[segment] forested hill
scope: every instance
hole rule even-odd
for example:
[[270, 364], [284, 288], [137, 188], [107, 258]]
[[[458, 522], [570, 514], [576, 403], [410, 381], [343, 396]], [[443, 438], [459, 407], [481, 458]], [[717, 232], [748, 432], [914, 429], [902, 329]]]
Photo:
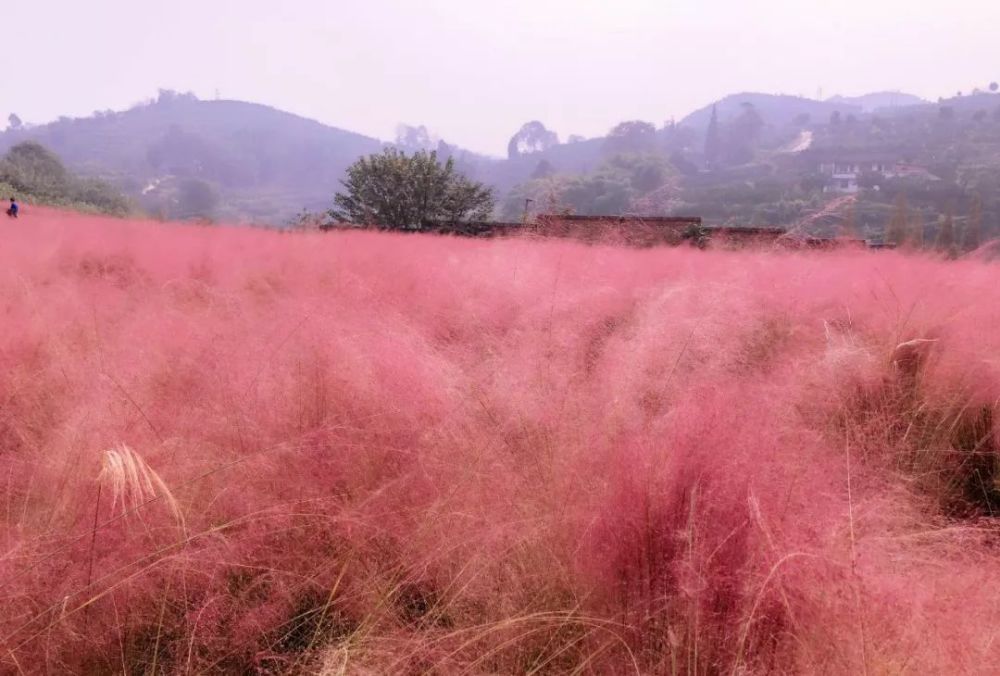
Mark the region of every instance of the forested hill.
[[[0, 155], [21, 142], [36, 141], [55, 153], [72, 170], [84, 176], [106, 179], [133, 200], [140, 209], [157, 217], [184, 218], [196, 213], [222, 220], [282, 224], [302, 210], [317, 211], [329, 208], [347, 167], [360, 157], [381, 150], [388, 142], [333, 127], [264, 105], [238, 101], [198, 99], [192, 95], [163, 90], [157, 98], [124, 111], [102, 111], [85, 118], [62, 118], [49, 124], [27, 125], [18, 121], [0, 133]], [[493, 186], [501, 196], [519, 183], [530, 179], [540, 160], [549, 157], [563, 172], [582, 173], [594, 168], [601, 159], [601, 141], [596, 140], [557, 144], [540, 154], [506, 159], [480, 155], [434, 139], [420, 128], [404, 128], [394, 143], [404, 150], [436, 150], [441, 157], [453, 157], [462, 173]], [[197, 204], [187, 204], [184, 195], [198, 195]]]
[[756, 111], [767, 124], [778, 127], [794, 123], [804, 124], [814, 121], [819, 122], [827, 119], [837, 110], [844, 115], [862, 113], [862, 106], [848, 100], [840, 101], [821, 101], [795, 96], [775, 95], [756, 93], [743, 93], [727, 96], [692, 113], [681, 120], [679, 125], [703, 131], [707, 128], [714, 110], [721, 121], [725, 122], [740, 115], [746, 106], [753, 106]]
[[122, 112], [106, 112], [79, 119], [64, 118], [47, 125], [12, 128], [0, 134], [0, 153], [25, 140], [35, 140], [57, 153], [69, 167], [81, 173], [108, 179], [150, 212], [173, 216], [178, 182], [200, 181], [214, 196], [219, 217], [275, 222], [301, 209], [326, 207], [345, 169], [361, 155], [379, 151], [383, 142], [262, 105], [235, 101], [201, 101], [192, 96], [163, 92], [157, 100]]
[[[879, 176], [859, 175], [854, 212], [837, 216], [876, 238], [887, 228], [897, 196], [904, 193], [928, 225], [927, 235], [932, 237], [938, 222], [950, 216], [982, 223], [985, 233], [1000, 234], [1000, 103], [1000, 87], [992, 83], [983, 90], [931, 104], [909, 94], [883, 93], [821, 101], [798, 97], [753, 93], [728, 96], [677, 121], [623, 121], [598, 138], [562, 137], [539, 121], [529, 121], [511, 135], [506, 158], [484, 157], [437, 139], [423, 127], [403, 127], [393, 144], [405, 151], [436, 150], [440, 158], [454, 158], [458, 171], [495, 189], [500, 219], [520, 219], [527, 204], [536, 211], [565, 210], [580, 214], [696, 214], [718, 224], [790, 226], [813, 221], [843, 189], [822, 172], [823, 164], [872, 162], [889, 168]], [[0, 153], [22, 141], [35, 140], [52, 150], [79, 176], [104, 178], [124, 192], [142, 212], [170, 218], [208, 217], [219, 220], [283, 224], [303, 210], [322, 211], [330, 208], [346, 168], [361, 156], [380, 151], [388, 142], [339, 129], [262, 105], [233, 101], [205, 101], [164, 90], [156, 100], [122, 112], [109, 112], [37, 126], [14, 124], [0, 135]]]

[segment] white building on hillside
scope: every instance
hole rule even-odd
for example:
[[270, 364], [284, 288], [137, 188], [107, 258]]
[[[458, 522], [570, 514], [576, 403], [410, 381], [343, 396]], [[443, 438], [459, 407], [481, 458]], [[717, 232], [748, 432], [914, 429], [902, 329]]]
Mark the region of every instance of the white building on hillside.
[[862, 174], [869, 172], [885, 176], [889, 170], [890, 164], [884, 161], [852, 161], [825, 162], [820, 165], [820, 173], [830, 178], [830, 182], [824, 190], [826, 192], [833, 192], [847, 194], [854, 194], [860, 191], [859, 179]]
[[941, 180], [924, 168], [908, 164], [882, 159], [846, 159], [842, 160], [821, 162], [819, 172], [828, 178], [829, 182], [823, 191], [844, 194], [857, 194], [861, 189], [859, 181], [864, 174], [871, 174], [884, 179], [903, 178], [913, 178], [931, 181]]

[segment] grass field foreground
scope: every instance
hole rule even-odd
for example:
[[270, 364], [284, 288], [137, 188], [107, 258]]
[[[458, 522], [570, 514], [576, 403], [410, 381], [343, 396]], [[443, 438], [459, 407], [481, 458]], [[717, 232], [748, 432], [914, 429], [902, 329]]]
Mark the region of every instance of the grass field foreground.
[[1000, 266], [891, 252], [733, 252], [586, 246], [568, 241], [479, 241], [372, 233], [306, 234], [146, 223], [36, 209], [0, 227], [0, 666], [3, 673], [292, 673], [867, 674], [988, 673], [1000, 659], [998, 404], [1000, 397]]

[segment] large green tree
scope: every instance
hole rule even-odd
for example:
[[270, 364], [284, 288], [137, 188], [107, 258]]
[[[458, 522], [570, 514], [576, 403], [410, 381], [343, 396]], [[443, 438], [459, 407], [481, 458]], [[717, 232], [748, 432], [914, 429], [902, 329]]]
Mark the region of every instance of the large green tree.
[[508, 158], [513, 159], [522, 155], [545, 151], [559, 144], [557, 133], [548, 130], [540, 121], [531, 121], [522, 126], [518, 132], [511, 138], [508, 144]]
[[647, 153], [656, 151], [658, 145], [656, 127], [650, 123], [638, 120], [633, 120], [620, 123], [612, 128], [605, 140], [604, 151], [609, 155], [633, 153]]
[[70, 181], [70, 175], [58, 156], [37, 142], [27, 141], [13, 146], [0, 161], [0, 179], [8, 183], [18, 190], [46, 196], [58, 195], [65, 192]]
[[717, 108], [713, 104], [710, 122], [706, 133], [705, 150], [704, 152], [706, 165], [710, 168], [715, 168], [718, 162], [720, 155], [720, 140]]
[[212, 185], [202, 180], [194, 178], [185, 178], [178, 183], [174, 207], [171, 211], [171, 217], [183, 219], [198, 218], [212, 218], [219, 203], [220, 199]]
[[955, 256], [955, 242], [954, 219], [950, 210], [945, 215], [940, 216], [938, 234], [936, 244], [938, 250], [951, 256]]
[[886, 241], [897, 246], [903, 246], [906, 242], [907, 236], [910, 230], [910, 219], [909, 210], [904, 193], [899, 193], [896, 199], [893, 213], [889, 223], [886, 229], [885, 238]]
[[747, 164], [753, 160], [760, 137], [765, 125], [762, 118], [752, 103], [746, 102], [741, 105], [742, 111], [727, 127], [726, 143], [722, 151], [726, 163], [731, 166]]
[[417, 227], [429, 221], [440, 220], [451, 222], [487, 219], [493, 210], [494, 197], [491, 189], [456, 172], [452, 158], [443, 163], [438, 161], [436, 152], [419, 151], [410, 155], [393, 148], [387, 148], [381, 153], [362, 158], [348, 169], [346, 178], [342, 183], [345, 191], [337, 193], [330, 215], [335, 219], [362, 225], [373, 225], [391, 228]]

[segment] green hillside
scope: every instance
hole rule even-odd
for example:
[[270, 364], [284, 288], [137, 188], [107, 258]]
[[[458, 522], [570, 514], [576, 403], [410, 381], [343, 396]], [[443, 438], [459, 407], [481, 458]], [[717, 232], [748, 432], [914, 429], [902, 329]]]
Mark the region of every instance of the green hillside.
[[383, 144], [376, 139], [334, 128], [263, 105], [234, 101], [203, 101], [165, 91], [156, 101], [117, 113], [111, 112], [80, 119], [65, 118], [48, 125], [6, 131], [0, 135], [0, 153], [22, 141], [35, 140], [57, 153], [68, 166], [79, 172], [108, 179], [151, 212], [174, 216], [176, 191], [186, 182], [200, 181], [218, 197], [217, 217], [269, 222], [279, 221], [300, 209], [326, 207], [344, 171], [358, 156], [379, 150]]
[[[395, 142], [402, 150], [432, 149], [455, 160], [456, 170], [495, 189], [498, 207], [495, 216], [506, 220], [552, 210], [594, 215], [645, 214], [702, 216], [710, 223], [730, 225], [774, 225], [829, 234], [848, 227], [876, 240], [885, 236], [900, 197], [910, 205], [909, 217], [922, 223], [923, 236], [932, 240], [950, 217], [959, 229], [981, 229], [983, 236], [1000, 235], [1000, 94], [978, 92], [931, 104], [898, 92], [819, 101], [790, 96], [749, 93], [730, 95], [674, 123], [622, 122], [602, 137], [560, 139], [540, 122], [530, 122], [512, 137], [508, 158], [486, 157], [437, 140], [423, 128], [411, 128]], [[162, 92], [158, 99], [126, 111], [10, 129], [0, 134], [0, 153], [21, 142], [35, 140], [55, 152], [76, 175], [105, 180], [123, 192], [140, 211], [168, 218], [210, 217], [220, 220], [283, 224], [304, 209], [316, 213], [328, 209], [347, 168], [361, 156], [379, 151], [387, 143], [261, 105], [234, 101], [201, 101], [190, 95]], [[844, 164], [857, 168], [847, 183], [832, 169]], [[876, 176], [862, 167], [868, 161], [883, 168]]]

